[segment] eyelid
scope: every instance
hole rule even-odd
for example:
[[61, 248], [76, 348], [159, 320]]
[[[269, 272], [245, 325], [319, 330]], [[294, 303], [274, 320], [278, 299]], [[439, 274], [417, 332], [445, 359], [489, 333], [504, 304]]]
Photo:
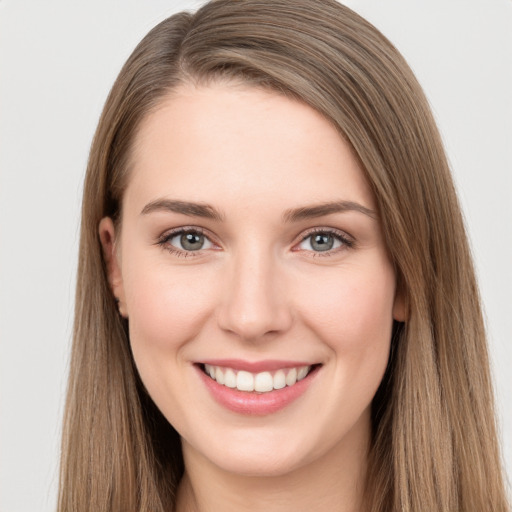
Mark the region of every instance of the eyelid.
[[[346, 232], [336, 228], [324, 227], [315, 227], [307, 230], [301, 234], [299, 240], [293, 244], [292, 250], [297, 252], [302, 251], [309, 254], [314, 257], [323, 256], [330, 256], [342, 250], [349, 248], [353, 248], [355, 244], [355, 240], [353, 236], [350, 235]], [[311, 251], [298, 248], [299, 244], [306, 240], [313, 235], [319, 233], [333, 236], [337, 239], [342, 242], [342, 246], [335, 249], [324, 251]]]
[[155, 245], [158, 245], [162, 248], [174, 254], [189, 257], [193, 257], [203, 255], [205, 251], [212, 250], [212, 248], [204, 249], [200, 249], [196, 251], [186, 251], [170, 244], [169, 241], [173, 238], [181, 234], [188, 233], [196, 233], [207, 238], [210, 243], [214, 246], [213, 251], [214, 249], [220, 245], [215, 241], [215, 238], [209, 231], [202, 227], [190, 225], [191, 226], [182, 226], [167, 230], [158, 237]]
[[[218, 250], [220, 246], [215, 240], [215, 236], [203, 227], [190, 225], [188, 226], [182, 226], [167, 230], [158, 237], [155, 245], [159, 245], [164, 249], [174, 254], [189, 257], [199, 256], [204, 254], [205, 251], [214, 250]], [[294, 243], [291, 250], [295, 252], [301, 252], [310, 253], [310, 255], [315, 257], [322, 256], [330, 256], [341, 250], [355, 247], [355, 238], [346, 232], [336, 228], [326, 227], [313, 227], [301, 233], [298, 239]], [[200, 249], [196, 251], [188, 251], [180, 249], [168, 243], [174, 237], [180, 234], [194, 232], [206, 237], [215, 247], [207, 249]], [[335, 249], [324, 251], [311, 251], [298, 248], [298, 245], [316, 233], [327, 234], [333, 236], [341, 242], [342, 246]]]

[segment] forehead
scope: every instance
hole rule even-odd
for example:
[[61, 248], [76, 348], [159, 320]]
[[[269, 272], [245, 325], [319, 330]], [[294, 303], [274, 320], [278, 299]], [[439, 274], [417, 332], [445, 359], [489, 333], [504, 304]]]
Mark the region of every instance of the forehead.
[[374, 201], [365, 177], [352, 149], [327, 119], [307, 105], [274, 92], [241, 85], [223, 83], [200, 87], [184, 85], [173, 91], [163, 100], [158, 108], [142, 121], [135, 139], [131, 161], [131, 173], [125, 198], [127, 202], [136, 190], [138, 200], [154, 200], [156, 196], [170, 196], [181, 199], [212, 202], [234, 197], [264, 207], [275, 199], [290, 203], [307, 203], [332, 200], [356, 200], [372, 209]]

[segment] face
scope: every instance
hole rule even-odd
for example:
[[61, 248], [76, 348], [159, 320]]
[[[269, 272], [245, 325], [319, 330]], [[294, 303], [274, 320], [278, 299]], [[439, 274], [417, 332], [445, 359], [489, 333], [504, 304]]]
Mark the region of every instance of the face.
[[355, 156], [330, 123], [309, 106], [270, 92], [227, 83], [200, 88], [181, 86], [143, 121], [134, 144], [129, 181], [123, 200], [122, 221], [116, 232], [109, 218], [101, 221], [100, 232], [114, 294], [120, 299], [120, 311], [128, 320], [133, 355], [142, 379], [154, 402], [182, 437], [185, 457], [201, 457], [224, 470], [251, 475], [279, 475], [343, 452], [368, 438], [370, 403], [383, 376], [388, 358], [393, 318], [402, 319], [401, 303], [395, 296], [395, 274], [386, 252], [373, 196]]

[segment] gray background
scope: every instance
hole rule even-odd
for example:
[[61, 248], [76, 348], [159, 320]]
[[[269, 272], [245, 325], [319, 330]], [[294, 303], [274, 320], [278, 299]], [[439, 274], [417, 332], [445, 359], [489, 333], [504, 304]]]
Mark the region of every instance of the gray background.
[[[81, 187], [90, 143], [105, 97], [121, 66], [138, 41], [154, 24], [178, 10], [198, 8], [200, 1], [126, 0], [47, 0], [0, 0], [0, 512], [54, 511], [58, 474], [58, 453], [72, 319]], [[512, 335], [512, 0], [354, 0], [345, 2], [380, 28], [405, 55], [426, 90], [446, 145], [466, 217], [485, 306], [495, 378], [504, 457], [508, 473], [512, 474]]]

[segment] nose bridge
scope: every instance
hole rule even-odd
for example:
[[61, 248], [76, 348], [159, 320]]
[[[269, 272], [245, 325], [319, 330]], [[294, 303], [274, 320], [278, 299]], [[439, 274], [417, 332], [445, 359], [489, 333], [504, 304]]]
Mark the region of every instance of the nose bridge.
[[257, 340], [266, 334], [281, 332], [290, 327], [292, 317], [283, 282], [282, 270], [271, 251], [253, 245], [235, 253], [231, 261], [219, 314], [219, 326], [223, 329], [231, 332], [246, 340]]

